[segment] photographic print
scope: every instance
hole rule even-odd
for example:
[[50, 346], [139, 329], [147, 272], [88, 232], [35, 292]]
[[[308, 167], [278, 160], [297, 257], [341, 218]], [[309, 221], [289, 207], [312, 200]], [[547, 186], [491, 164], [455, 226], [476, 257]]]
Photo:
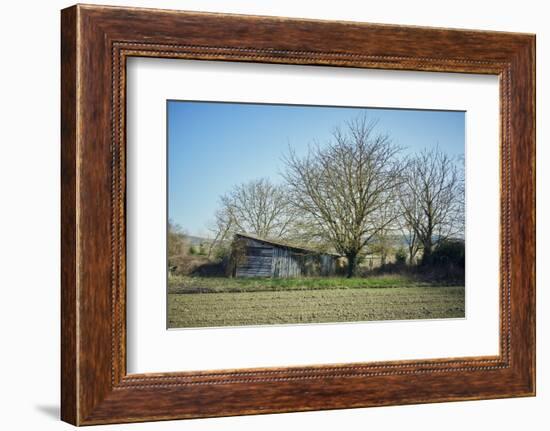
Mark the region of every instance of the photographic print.
[[465, 111], [452, 111], [169, 100], [167, 104], [168, 188], [167, 268], [167, 328], [186, 328], [327, 323], [396, 320], [465, 318]]

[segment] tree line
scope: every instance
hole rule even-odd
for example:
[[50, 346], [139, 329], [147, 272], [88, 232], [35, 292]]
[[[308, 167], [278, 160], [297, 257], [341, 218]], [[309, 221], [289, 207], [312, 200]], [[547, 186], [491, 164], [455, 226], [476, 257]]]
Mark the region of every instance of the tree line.
[[414, 262], [417, 255], [422, 252], [421, 264], [429, 264], [434, 250], [443, 242], [451, 238], [462, 238], [464, 230], [464, 200], [465, 186], [463, 158], [457, 160], [444, 153], [438, 146], [413, 154], [405, 154], [404, 148], [395, 144], [390, 135], [377, 132], [377, 122], [362, 115], [334, 129], [329, 141], [323, 145], [316, 143], [310, 146], [306, 155], [300, 156], [290, 148], [282, 158], [284, 168], [281, 174], [283, 181], [277, 185], [265, 177], [236, 185], [221, 197], [212, 228], [214, 235], [213, 248], [229, 243], [235, 232], [244, 232], [270, 239], [286, 240], [323, 251], [332, 250], [347, 258], [347, 276], [354, 276], [360, 258], [372, 247], [397, 232], [404, 238], [409, 262]]

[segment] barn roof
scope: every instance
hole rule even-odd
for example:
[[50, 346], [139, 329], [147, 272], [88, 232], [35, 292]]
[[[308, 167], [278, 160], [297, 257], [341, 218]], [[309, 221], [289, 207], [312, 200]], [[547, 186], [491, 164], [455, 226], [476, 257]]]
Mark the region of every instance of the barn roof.
[[255, 235], [246, 233], [236, 233], [235, 236], [238, 237], [246, 238], [261, 242], [266, 244], [273, 245], [278, 247], [283, 248], [294, 250], [300, 252], [310, 253], [322, 255], [327, 255], [335, 257], [341, 257], [338, 253], [324, 252], [320, 252], [320, 251], [303, 247], [299, 247], [294, 245], [276, 240], [267, 239], [259, 237]]

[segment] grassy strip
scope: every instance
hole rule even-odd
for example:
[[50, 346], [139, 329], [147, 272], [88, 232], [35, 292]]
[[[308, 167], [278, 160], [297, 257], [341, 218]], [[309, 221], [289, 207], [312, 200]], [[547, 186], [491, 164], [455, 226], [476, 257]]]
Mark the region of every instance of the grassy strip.
[[168, 284], [168, 292], [174, 294], [198, 293], [265, 292], [336, 289], [386, 288], [411, 287], [422, 287], [433, 286], [433, 284], [402, 275], [384, 275], [362, 278], [327, 277], [307, 278], [235, 278], [213, 277], [187, 277], [183, 276], [171, 277]]

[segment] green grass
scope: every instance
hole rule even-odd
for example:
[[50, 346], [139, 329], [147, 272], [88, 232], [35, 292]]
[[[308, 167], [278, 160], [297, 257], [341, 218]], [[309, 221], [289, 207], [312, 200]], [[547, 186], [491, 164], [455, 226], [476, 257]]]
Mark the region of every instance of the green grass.
[[406, 275], [382, 275], [363, 278], [330, 277], [306, 278], [241, 278], [176, 276], [169, 278], [168, 287], [169, 293], [208, 293], [253, 292], [301, 290], [343, 289], [411, 287], [430, 286], [430, 283], [423, 282]]
[[[463, 286], [440, 286], [415, 284], [403, 277], [385, 277], [372, 279], [346, 279], [336, 278], [271, 280], [267, 279], [216, 279], [185, 279], [185, 286], [191, 290], [191, 286], [211, 289], [208, 294], [190, 294], [174, 293], [183, 288], [181, 283], [171, 286], [168, 295], [168, 324], [169, 328], [236, 326], [253, 325], [311, 323], [345, 322], [445, 318], [464, 318], [465, 299]], [[222, 285], [221, 280], [228, 281]]]

